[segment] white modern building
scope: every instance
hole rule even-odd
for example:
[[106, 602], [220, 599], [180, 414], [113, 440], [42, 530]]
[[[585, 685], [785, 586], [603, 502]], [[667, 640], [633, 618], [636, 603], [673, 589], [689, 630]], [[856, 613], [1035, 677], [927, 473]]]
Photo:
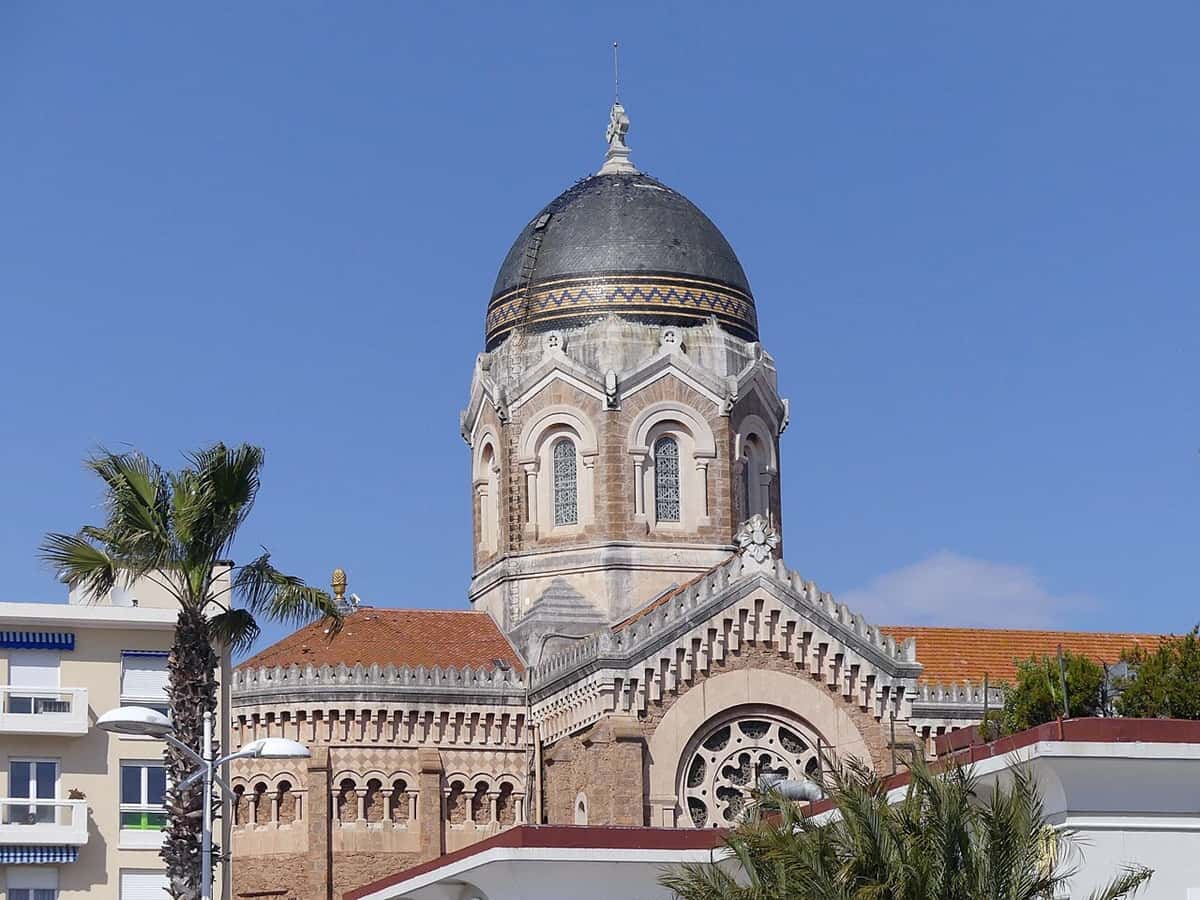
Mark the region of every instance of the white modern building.
[[94, 728], [97, 716], [121, 704], [166, 708], [167, 659], [177, 616], [174, 600], [153, 584], [138, 582], [89, 604], [75, 591], [65, 603], [0, 603], [0, 893], [9, 900], [161, 900], [166, 897], [164, 864], [160, 857], [166, 783], [161, 742], [153, 739], [111, 735]]
[[[948, 749], [972, 767], [984, 789], [1022, 765], [1033, 774], [1042, 792], [1049, 821], [1063, 831], [1075, 833], [1071, 861], [1077, 868], [1066, 897], [1085, 897], [1095, 887], [1109, 880], [1122, 864], [1138, 863], [1156, 872], [1138, 900], [1200, 900], [1200, 722], [1122, 719], [1085, 719], [1049, 724], [991, 744]], [[573, 900], [599, 900], [617, 897], [633, 900], [670, 900], [672, 894], [657, 883], [664, 869], [685, 863], [716, 861], [732, 866], [720, 851], [721, 830], [558, 826], [521, 826], [467, 848], [347, 893], [346, 900], [550, 900], [563, 897], [566, 884]], [[890, 784], [897, 799], [907, 787], [903, 773]], [[828, 815], [817, 803], [814, 814]]]

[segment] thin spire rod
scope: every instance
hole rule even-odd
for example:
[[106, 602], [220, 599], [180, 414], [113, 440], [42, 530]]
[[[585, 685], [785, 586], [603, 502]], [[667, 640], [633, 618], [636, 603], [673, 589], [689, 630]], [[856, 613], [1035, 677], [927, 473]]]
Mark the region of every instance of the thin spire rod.
[[614, 41], [613, 46], [614, 87], [614, 103], [619, 103], [619, 83], [618, 42]]

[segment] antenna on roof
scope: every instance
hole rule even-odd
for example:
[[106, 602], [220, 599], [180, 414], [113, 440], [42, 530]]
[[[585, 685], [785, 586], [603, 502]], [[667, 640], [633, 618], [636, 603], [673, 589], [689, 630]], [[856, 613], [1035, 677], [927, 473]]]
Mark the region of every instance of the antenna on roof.
[[619, 102], [619, 85], [618, 42], [613, 41], [613, 61], [614, 83], [614, 104]]

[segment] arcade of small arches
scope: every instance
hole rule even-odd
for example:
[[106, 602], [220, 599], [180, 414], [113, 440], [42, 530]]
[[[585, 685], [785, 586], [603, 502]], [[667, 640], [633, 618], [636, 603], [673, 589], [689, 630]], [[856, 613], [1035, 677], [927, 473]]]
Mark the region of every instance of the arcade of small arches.
[[523, 791], [519, 790], [517, 780], [511, 776], [480, 776], [470, 777], [458, 774], [446, 776], [444, 791], [445, 819], [451, 827], [464, 825], [469, 822], [478, 827], [494, 825], [506, 826], [525, 823], [525, 796]]
[[[386, 775], [380, 771], [363, 774], [341, 772], [333, 778], [331, 813], [334, 823], [344, 828], [406, 828], [418, 818], [418, 793], [415, 777], [403, 772]], [[504, 776], [455, 774], [446, 777], [442, 787], [444, 819], [452, 826], [471, 823], [478, 827], [519, 825], [525, 822], [525, 796], [515, 776]], [[297, 779], [292, 774], [234, 779], [233, 825], [235, 830], [287, 827], [306, 819], [307, 790], [296, 789]]]
[[244, 828], [289, 826], [305, 819], [304, 804], [308, 791], [295, 787], [300, 783], [295, 776], [289, 773], [249, 778], [236, 778], [231, 782], [235, 800], [231, 803], [234, 829]]

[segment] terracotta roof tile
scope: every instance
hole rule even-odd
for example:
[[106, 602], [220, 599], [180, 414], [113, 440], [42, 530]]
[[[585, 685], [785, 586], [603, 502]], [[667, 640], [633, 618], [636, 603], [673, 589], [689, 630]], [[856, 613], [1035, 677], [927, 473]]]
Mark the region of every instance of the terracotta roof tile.
[[628, 617], [612, 626], [613, 630], [619, 630], [637, 621], [668, 602], [689, 588], [715, 572], [722, 566], [726, 565], [734, 556], [731, 556], [679, 586], [670, 589], [656, 597]]
[[1151, 649], [1157, 646], [1161, 636], [1141, 634], [914, 626], [881, 626], [881, 630], [897, 640], [915, 637], [917, 659], [925, 667], [920, 681], [947, 684], [969, 680], [977, 683], [987, 674], [991, 682], [1014, 681], [1016, 674], [1015, 659], [1027, 659], [1032, 655], [1053, 655], [1061, 642], [1064, 649], [1102, 663], [1112, 663], [1119, 659], [1122, 650], [1138, 645]]
[[488, 614], [473, 611], [421, 610], [363, 607], [346, 617], [342, 630], [331, 640], [326, 636], [324, 623], [318, 622], [302, 628], [240, 664], [238, 668], [266, 666], [361, 664], [463, 668], [467, 666], [493, 668], [495, 659], [503, 660], [519, 672], [523, 670], [522, 660]]

